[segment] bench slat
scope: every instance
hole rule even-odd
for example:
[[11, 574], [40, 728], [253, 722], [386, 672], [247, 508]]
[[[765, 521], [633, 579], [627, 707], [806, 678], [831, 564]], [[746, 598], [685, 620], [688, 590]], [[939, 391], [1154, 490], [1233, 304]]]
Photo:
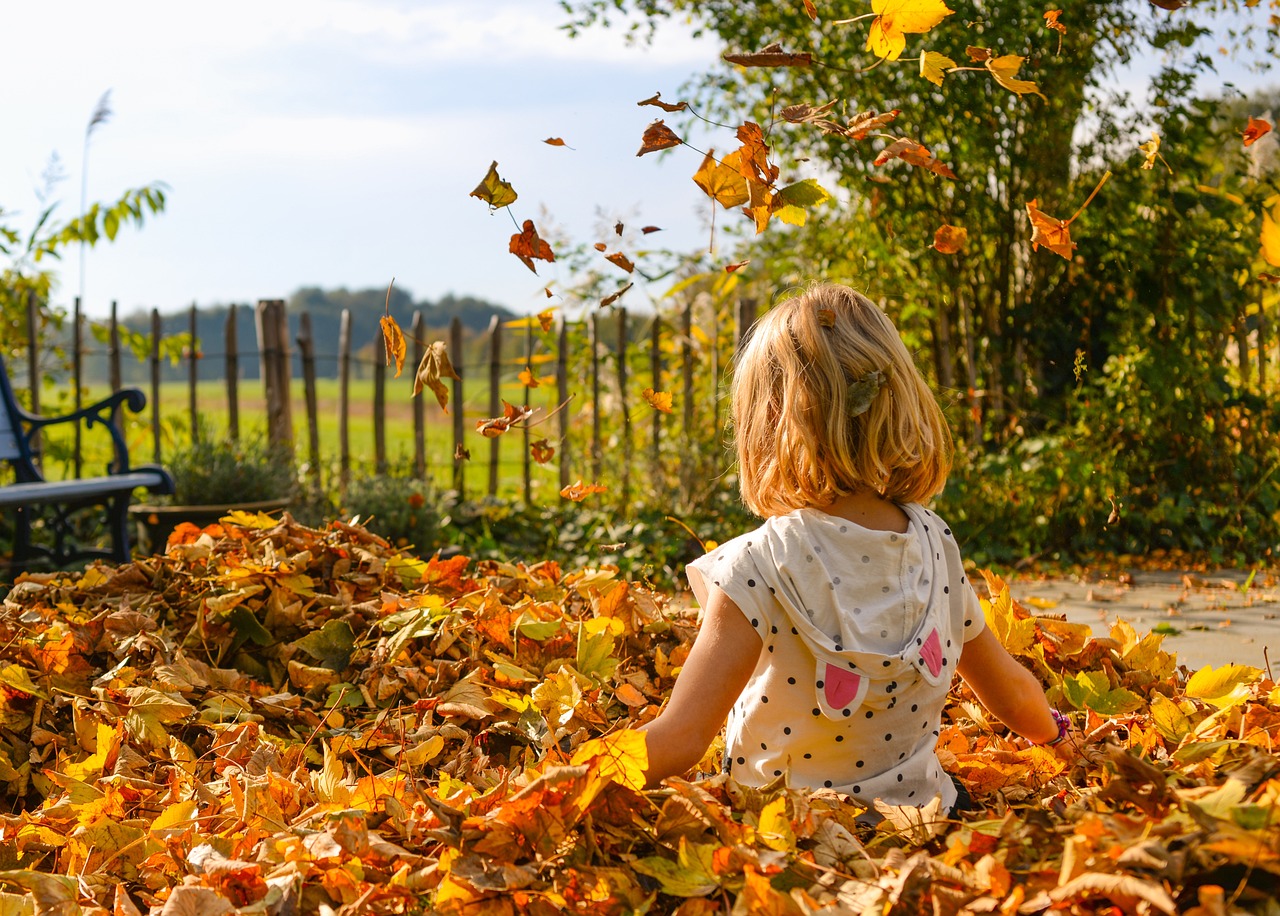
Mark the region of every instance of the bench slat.
[[163, 475], [156, 472], [135, 471], [124, 474], [59, 481], [16, 483], [0, 487], [0, 506], [12, 506], [61, 503], [66, 501], [131, 491], [141, 487], [152, 488], [166, 485]]

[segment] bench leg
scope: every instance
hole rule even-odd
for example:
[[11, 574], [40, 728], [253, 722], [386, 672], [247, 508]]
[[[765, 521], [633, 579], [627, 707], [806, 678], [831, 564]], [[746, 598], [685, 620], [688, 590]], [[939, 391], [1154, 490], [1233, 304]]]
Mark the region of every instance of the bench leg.
[[15, 509], [13, 550], [11, 564], [11, 571], [15, 575], [25, 570], [32, 556], [31, 545], [31, 519], [30, 508], [20, 506]]
[[123, 564], [129, 562], [131, 558], [131, 545], [129, 531], [129, 525], [128, 508], [131, 494], [125, 493], [111, 498], [108, 503], [108, 528], [111, 539], [111, 559], [115, 562]]

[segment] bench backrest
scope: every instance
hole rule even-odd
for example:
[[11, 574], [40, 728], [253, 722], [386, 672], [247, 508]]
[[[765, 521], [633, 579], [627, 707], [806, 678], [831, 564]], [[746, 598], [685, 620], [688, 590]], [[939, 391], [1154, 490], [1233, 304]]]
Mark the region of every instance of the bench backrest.
[[25, 432], [21, 426], [17, 403], [2, 355], [0, 357], [0, 460], [9, 461], [19, 464], [29, 464], [30, 458]]

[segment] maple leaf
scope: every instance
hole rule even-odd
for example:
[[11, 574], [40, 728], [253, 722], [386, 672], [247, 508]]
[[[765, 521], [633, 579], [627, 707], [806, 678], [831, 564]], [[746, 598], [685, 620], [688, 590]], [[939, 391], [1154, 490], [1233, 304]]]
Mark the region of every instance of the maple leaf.
[[873, 110], [862, 112], [855, 116], [844, 133], [855, 140], [862, 140], [871, 132], [885, 126], [895, 120], [899, 113], [897, 108], [881, 114]]
[[714, 149], [706, 154], [700, 167], [693, 177], [694, 182], [710, 197], [727, 209], [746, 203], [750, 197], [747, 182], [738, 168], [738, 152], [730, 153], [722, 162], [715, 160]]
[[808, 52], [794, 53], [784, 52], [779, 42], [772, 42], [757, 52], [747, 53], [726, 53], [721, 56], [724, 61], [746, 67], [809, 67], [812, 63], [812, 57]]
[[527, 365], [518, 375], [518, 380], [527, 387], [533, 389], [539, 387], [541, 383], [538, 378], [534, 375], [530, 366]]
[[1250, 116], [1246, 127], [1242, 134], [1243, 146], [1249, 147], [1260, 138], [1272, 130], [1272, 126], [1267, 120], [1254, 118]]
[[1056, 53], [1061, 53], [1062, 41], [1068, 30], [1066, 25], [1059, 20], [1063, 10], [1047, 10], [1043, 15], [1046, 28], [1054, 30], [1059, 33], [1058, 44]]
[[954, 60], [938, 52], [926, 51], [920, 57], [920, 70], [921, 76], [938, 86], [942, 85], [946, 70], [953, 69], [958, 65]]
[[476, 424], [476, 431], [487, 438], [496, 438], [509, 430], [513, 424], [518, 423], [528, 418], [533, 412], [533, 407], [513, 405], [502, 398], [504, 412], [502, 416], [493, 418], [478, 420]]
[[555, 308], [549, 308], [537, 313], [536, 317], [543, 332], [549, 332], [553, 324]]
[[449, 359], [446, 344], [442, 341], [436, 341], [427, 347], [416, 371], [413, 396], [418, 396], [425, 387], [430, 388], [435, 395], [442, 410], [448, 414], [449, 391], [441, 380], [445, 378], [461, 380]]
[[738, 128], [736, 135], [742, 146], [737, 152], [738, 169], [745, 179], [769, 185], [775, 181], [779, 173], [778, 167], [770, 164], [768, 158], [769, 145], [765, 142], [762, 129], [756, 123], [747, 121]]
[[606, 255], [606, 259], [626, 272], [631, 274], [634, 270], [634, 263], [630, 260], [621, 252], [617, 252], [612, 254]]
[[607, 492], [607, 487], [594, 484], [584, 484], [580, 479], [574, 483], [564, 488], [560, 491], [560, 495], [564, 498], [576, 502], [580, 502], [590, 495]]
[[627, 283], [627, 284], [605, 298], [601, 302], [600, 307], [602, 308], [611, 306], [615, 302], [623, 295], [632, 288], [633, 283]]
[[1069, 227], [1070, 221], [1062, 220], [1050, 216], [1037, 208], [1037, 200], [1033, 199], [1025, 205], [1032, 225], [1032, 241], [1033, 251], [1043, 246], [1069, 261], [1077, 244], [1071, 241]]
[[652, 387], [648, 387], [642, 390], [642, 396], [646, 402], [656, 410], [668, 414], [672, 413], [673, 405], [673, 397], [672, 393], [655, 391]]
[[872, 0], [872, 11], [878, 15], [873, 19], [865, 48], [883, 59], [898, 60], [905, 47], [905, 34], [927, 32], [954, 12], [946, 6], [943, 0]]
[[530, 443], [530, 450], [532, 459], [537, 463], [541, 465], [546, 464], [552, 460], [555, 454], [555, 448], [549, 444], [548, 440], [544, 438]]
[[955, 173], [947, 166], [934, 158], [932, 153], [917, 141], [907, 138], [901, 138], [888, 145], [873, 161], [873, 165], [881, 166], [895, 158], [899, 158], [911, 165], [927, 169], [943, 177], [955, 179]]
[[498, 162], [494, 161], [489, 168], [488, 172], [479, 185], [468, 196], [476, 197], [484, 201], [494, 210], [508, 206], [518, 200], [518, 195], [510, 183], [500, 178], [497, 171]]
[[967, 242], [967, 229], [944, 223], [935, 233], [933, 247], [942, 254], [955, 254], [964, 248]]
[[651, 152], [657, 151], [681, 145], [683, 141], [670, 128], [666, 127], [663, 120], [659, 119], [651, 123], [646, 129], [642, 138], [642, 146], [636, 155], [641, 156]]
[[1016, 55], [1004, 55], [984, 61], [984, 65], [992, 74], [997, 83], [1010, 91], [1020, 95], [1031, 93], [1046, 98], [1033, 81], [1021, 80], [1014, 78], [1026, 58]]
[[677, 103], [669, 103], [661, 101], [660, 96], [660, 92], [656, 92], [653, 96], [637, 103], [638, 106], [656, 106], [669, 113], [679, 112], [684, 110], [688, 107], [686, 102], [682, 101]]
[[512, 235], [509, 246], [509, 251], [520, 259], [533, 273], [538, 273], [532, 259], [537, 259], [554, 262], [555, 258], [549, 243], [539, 237], [532, 220], [524, 220], [521, 232]]
[[398, 324], [392, 316], [383, 314], [380, 318], [380, 326], [384, 342], [386, 363], [389, 365], [394, 361], [396, 369], [395, 374], [396, 379], [400, 376], [406, 356], [407, 348], [405, 338]]

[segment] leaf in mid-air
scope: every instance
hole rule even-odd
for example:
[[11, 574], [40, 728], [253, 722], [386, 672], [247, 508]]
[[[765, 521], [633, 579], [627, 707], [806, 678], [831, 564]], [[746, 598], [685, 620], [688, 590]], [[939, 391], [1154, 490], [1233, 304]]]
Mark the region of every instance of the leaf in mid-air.
[[539, 464], [545, 464], [552, 460], [556, 451], [554, 447], [550, 445], [547, 439], [543, 438], [530, 443], [530, 450], [532, 459]]
[[1243, 145], [1246, 147], [1250, 146], [1260, 138], [1272, 130], [1272, 126], [1267, 120], [1249, 117], [1247, 125], [1242, 135]]
[[1025, 205], [1032, 225], [1032, 241], [1033, 251], [1043, 246], [1069, 261], [1076, 244], [1071, 241], [1069, 227], [1070, 221], [1055, 218], [1038, 209], [1037, 200], [1033, 199]]
[[660, 98], [660, 92], [656, 92], [653, 96], [637, 103], [638, 106], [656, 106], [669, 113], [681, 112], [687, 108], [687, 103], [683, 101], [676, 103], [663, 102]]
[[920, 63], [920, 72], [922, 77], [938, 86], [942, 85], [945, 73], [948, 69], [954, 69], [957, 65], [954, 60], [940, 53], [926, 50], [921, 56]]
[[1265, 261], [1272, 266], [1280, 267], [1280, 206], [1271, 213], [1264, 213], [1262, 219], [1262, 227], [1260, 236], [1261, 252]]
[[504, 412], [502, 416], [493, 418], [479, 420], [476, 424], [476, 431], [488, 438], [496, 438], [509, 430], [511, 426], [528, 418], [533, 412], [533, 407], [513, 405], [502, 398]]
[[648, 404], [660, 412], [671, 414], [673, 407], [673, 396], [671, 392], [666, 392], [656, 391], [651, 387], [647, 387], [642, 391], [642, 395]]
[[517, 200], [518, 196], [513, 187], [510, 183], [500, 178], [497, 171], [497, 162], [494, 161], [480, 184], [468, 196], [476, 197], [487, 203], [491, 209], [498, 209], [508, 206]]
[[872, 163], [876, 166], [881, 166], [895, 158], [898, 158], [909, 164], [926, 169], [946, 178], [955, 179], [955, 173], [945, 164], [935, 158], [930, 150], [917, 141], [907, 138], [900, 138], [882, 150]]
[[739, 262], [730, 263], [724, 267], [725, 272], [731, 274], [741, 269], [750, 263], [750, 259], [745, 259]]
[[817, 11], [815, 3], [811, 0], [803, 0], [803, 5], [806, 13], [812, 21], [817, 21]]
[[899, 109], [893, 109], [887, 112], [878, 113], [874, 110], [862, 112], [854, 117], [843, 133], [855, 140], [862, 140], [871, 132], [877, 130], [895, 120], [899, 113]]
[[872, 0], [872, 11], [877, 14], [870, 27], [866, 49], [883, 59], [898, 60], [905, 47], [905, 34], [927, 32], [954, 12], [946, 6], [943, 0]]
[[606, 260], [628, 273], [633, 273], [635, 264], [621, 252], [606, 255]]
[[722, 162], [715, 159], [714, 150], [710, 150], [706, 155], [700, 167], [693, 177], [694, 182], [707, 194], [727, 209], [745, 204], [750, 197], [746, 179], [742, 176], [738, 167], [739, 152], [730, 153]]
[[447, 378], [461, 381], [448, 356], [446, 344], [442, 341], [435, 341], [427, 348], [417, 369], [413, 393], [415, 397], [421, 393], [424, 387], [430, 388], [435, 395], [443, 411], [448, 414], [449, 391], [440, 379]]
[[543, 333], [550, 331], [554, 320], [554, 308], [549, 308], [535, 314]]
[[1067, 33], [1067, 26], [1059, 20], [1063, 10], [1054, 9], [1045, 12], [1043, 15], [1045, 22], [1045, 27], [1056, 31], [1059, 33], [1057, 53], [1061, 53], [1062, 42], [1063, 38]]
[[594, 484], [585, 484], [580, 480], [568, 486], [567, 486], [560, 491], [560, 495], [565, 498], [575, 502], [580, 502], [590, 495], [607, 492], [607, 487]]
[[1159, 156], [1160, 138], [1158, 133], [1154, 129], [1151, 133], [1152, 139], [1146, 143], [1139, 145], [1139, 149], [1144, 153], [1145, 158], [1141, 166], [1142, 170], [1148, 170], [1153, 169], [1156, 160]]
[[627, 284], [603, 299], [600, 306], [602, 308], [610, 306], [629, 290], [635, 284], [631, 283]]
[[518, 257], [533, 273], [538, 273], [532, 259], [537, 259], [554, 262], [555, 258], [549, 243], [539, 237], [532, 220], [525, 220], [522, 226], [522, 231], [511, 236], [509, 247], [510, 252]]
[[395, 377], [400, 377], [406, 356], [407, 347], [404, 335], [398, 324], [392, 316], [383, 314], [380, 318], [380, 325], [384, 341], [386, 362], [389, 366], [393, 361], [396, 368]]
[[569, 148], [564, 140], [558, 137], [551, 138], [548, 138], [542, 142], [546, 144], [552, 146]]
[[682, 139], [665, 125], [663, 120], [659, 119], [651, 123], [646, 129], [642, 138], [642, 146], [636, 155], [641, 156], [648, 153], [681, 145]]
[[1046, 99], [1034, 81], [1022, 80], [1015, 78], [1025, 58], [1017, 55], [1004, 55], [984, 61], [984, 65], [992, 74], [998, 84], [1012, 92], [1020, 95], [1031, 93]]
[[728, 52], [721, 57], [727, 62], [746, 67], [809, 67], [812, 63], [812, 57], [808, 52], [793, 53], [785, 52], [779, 43], [775, 42], [768, 45], [757, 52], [732, 54]]
[[935, 233], [933, 248], [943, 254], [955, 254], [964, 248], [967, 242], [967, 229], [944, 223]]

